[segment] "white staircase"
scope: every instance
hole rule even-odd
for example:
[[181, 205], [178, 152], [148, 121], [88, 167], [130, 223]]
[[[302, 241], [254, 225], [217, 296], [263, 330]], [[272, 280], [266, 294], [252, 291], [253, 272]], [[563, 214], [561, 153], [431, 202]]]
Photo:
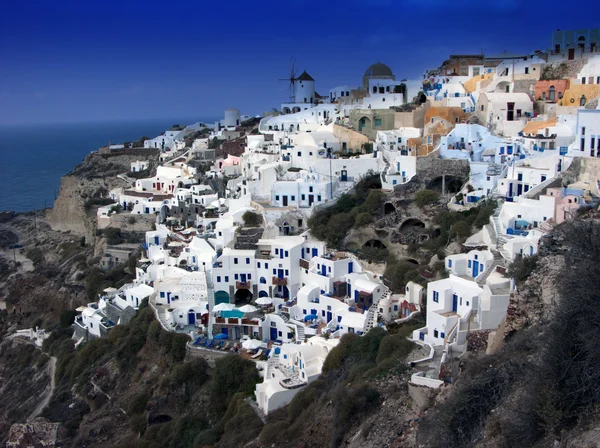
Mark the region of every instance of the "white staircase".
[[210, 270], [206, 270], [205, 272], [207, 284], [208, 294], [209, 311], [208, 332], [208, 336], [211, 340], [213, 336], [213, 332], [214, 316], [213, 309], [215, 305], [214, 290], [214, 285], [212, 279], [212, 274]]
[[491, 274], [495, 270], [496, 266], [505, 266], [505, 261], [503, 257], [500, 252], [496, 251], [492, 251], [494, 257], [492, 263], [486, 270], [483, 275], [479, 276], [479, 277], [476, 281], [479, 286], [482, 287], [484, 286], [487, 279]]
[[376, 318], [377, 304], [372, 304], [367, 313], [367, 317], [364, 331], [365, 333], [369, 331], [375, 326], [376, 326]]

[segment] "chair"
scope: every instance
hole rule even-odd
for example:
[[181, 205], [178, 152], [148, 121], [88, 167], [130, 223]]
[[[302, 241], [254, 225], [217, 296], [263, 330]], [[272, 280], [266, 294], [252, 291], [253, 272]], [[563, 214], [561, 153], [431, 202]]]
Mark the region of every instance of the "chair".
[[260, 357], [263, 353], [263, 350], [261, 349], [259, 349], [255, 354], [251, 356], [252, 359], [256, 359]]

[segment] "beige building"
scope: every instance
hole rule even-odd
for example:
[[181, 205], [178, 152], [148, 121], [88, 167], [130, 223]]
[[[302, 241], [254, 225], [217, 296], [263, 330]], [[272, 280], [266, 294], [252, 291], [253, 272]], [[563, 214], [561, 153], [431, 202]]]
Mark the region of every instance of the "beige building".
[[342, 154], [363, 152], [364, 144], [371, 142], [367, 136], [353, 129], [338, 125], [333, 125], [333, 133], [340, 143], [340, 150]]

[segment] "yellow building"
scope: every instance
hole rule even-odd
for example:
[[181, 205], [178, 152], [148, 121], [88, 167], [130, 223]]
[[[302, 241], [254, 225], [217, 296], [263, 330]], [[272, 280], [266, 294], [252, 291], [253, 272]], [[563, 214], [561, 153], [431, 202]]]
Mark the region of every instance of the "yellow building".
[[565, 91], [562, 99], [558, 102], [559, 106], [583, 106], [590, 101], [600, 97], [600, 85], [596, 84], [575, 84], [571, 83], [569, 88]]
[[477, 90], [477, 82], [481, 82], [480, 88], [483, 88], [489, 84], [493, 78], [494, 73], [487, 73], [485, 74], [479, 75], [472, 78], [467, 81], [463, 85], [467, 93], [471, 93]]

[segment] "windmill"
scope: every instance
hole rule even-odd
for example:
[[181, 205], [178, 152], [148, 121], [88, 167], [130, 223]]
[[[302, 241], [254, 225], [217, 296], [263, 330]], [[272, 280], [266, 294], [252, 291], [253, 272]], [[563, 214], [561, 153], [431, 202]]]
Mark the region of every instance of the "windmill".
[[295, 58], [292, 58], [288, 78], [282, 78], [278, 81], [285, 81], [289, 82], [289, 87], [288, 85], [290, 102], [292, 103], [295, 102], [295, 82], [297, 79], [297, 73], [295, 65]]

